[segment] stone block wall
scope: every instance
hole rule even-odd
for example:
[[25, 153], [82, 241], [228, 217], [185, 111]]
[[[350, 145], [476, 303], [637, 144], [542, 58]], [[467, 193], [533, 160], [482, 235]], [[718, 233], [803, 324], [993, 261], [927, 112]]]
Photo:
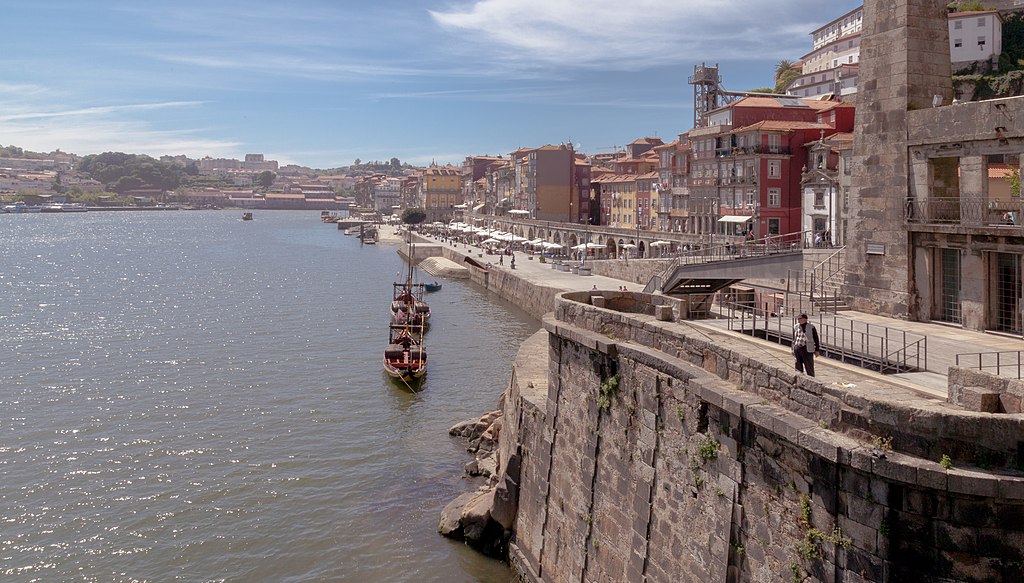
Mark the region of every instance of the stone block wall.
[[632, 282], [644, 287], [652, 277], [661, 275], [674, 263], [675, 259], [655, 259], [631, 260], [614, 259], [594, 260], [588, 259], [587, 263], [592, 269], [593, 274]]
[[967, 410], [991, 413], [1006, 413], [1015, 414], [1024, 413], [1024, 380], [1005, 378], [981, 371], [959, 367], [950, 367], [948, 376], [949, 398], [950, 402]]
[[[1012, 473], [945, 468], [935, 461], [860, 440], [837, 430], [848, 406], [768, 363], [751, 362], [736, 351], [681, 336], [662, 342], [669, 333], [647, 315], [616, 313], [562, 298], [554, 315], [544, 319], [549, 336], [549, 384], [544, 414], [520, 415], [532, 452], [523, 456], [523, 490], [510, 557], [524, 581], [575, 581], [1016, 581], [1024, 565], [1024, 480]], [[876, 417], [883, 423], [907, 422], [897, 407], [883, 408], [858, 395], [869, 427]], [[970, 414], [953, 415], [942, 423], [969, 423]]]

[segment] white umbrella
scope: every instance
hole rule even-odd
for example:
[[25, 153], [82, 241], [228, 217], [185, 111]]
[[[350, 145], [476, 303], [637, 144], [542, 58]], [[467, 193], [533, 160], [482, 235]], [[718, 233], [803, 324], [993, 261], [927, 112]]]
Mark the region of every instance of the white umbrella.
[[549, 249], [560, 249], [564, 247], [565, 246], [560, 244], [554, 243], [544, 242], [543, 244], [544, 248]]
[[508, 211], [509, 214], [526, 215], [530, 214], [530, 211], [517, 209], [513, 209]]
[[578, 251], [587, 248], [587, 244], [580, 244], [575, 246], [571, 247], [572, 250], [576, 250]]
[[634, 244], [630, 243], [626, 243], [619, 246], [626, 249], [635, 249], [638, 247]]
[[524, 237], [518, 236], [512, 236], [511, 241], [516, 242], [524, 242], [528, 240]]
[[500, 241], [492, 238], [489, 238], [481, 242], [481, 244], [486, 245], [495, 244], [500, 243]]

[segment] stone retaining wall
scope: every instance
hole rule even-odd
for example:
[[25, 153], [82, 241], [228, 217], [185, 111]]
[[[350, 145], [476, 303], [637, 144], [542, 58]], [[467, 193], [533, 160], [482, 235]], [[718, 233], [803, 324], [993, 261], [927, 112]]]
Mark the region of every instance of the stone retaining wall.
[[[543, 411], [522, 399], [510, 400], [521, 437], [521, 498], [510, 557], [519, 576], [528, 581], [804, 581], [1015, 581], [1024, 566], [1024, 479], [1011, 474], [942, 467], [936, 457], [910, 455], [900, 450], [931, 450], [924, 429], [942, 423], [953, 427], [938, 430], [934, 441], [953, 443], [972, 433], [982, 448], [1001, 449], [1001, 440], [981, 429], [992, 417], [938, 410], [915, 412], [930, 421], [918, 422], [909, 405], [877, 403], [864, 394], [831, 388], [732, 350], [725, 342], [666, 328], [638, 306], [627, 314], [582, 303], [589, 294], [563, 294], [554, 315], [545, 319], [550, 357], [547, 400]], [[870, 429], [889, 428], [902, 431], [894, 440], [896, 449], [854, 438], [865, 422]], [[1020, 416], [997, 429], [1020, 435]]]

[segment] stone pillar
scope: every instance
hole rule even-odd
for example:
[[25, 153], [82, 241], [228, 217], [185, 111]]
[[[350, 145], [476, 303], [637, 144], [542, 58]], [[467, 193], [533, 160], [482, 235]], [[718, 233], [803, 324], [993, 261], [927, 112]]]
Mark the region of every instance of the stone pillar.
[[911, 314], [913, 270], [910, 251], [910, 241], [905, 220], [905, 204], [909, 189], [908, 110], [932, 107], [936, 94], [943, 105], [951, 103], [953, 95], [945, 2], [938, 0], [866, 0], [861, 48], [848, 239], [846, 292], [852, 308], [906, 318]]
[[968, 156], [960, 159], [960, 179], [961, 215], [962, 223], [966, 225], [984, 225], [987, 217], [987, 197], [988, 187], [987, 164], [984, 156]]

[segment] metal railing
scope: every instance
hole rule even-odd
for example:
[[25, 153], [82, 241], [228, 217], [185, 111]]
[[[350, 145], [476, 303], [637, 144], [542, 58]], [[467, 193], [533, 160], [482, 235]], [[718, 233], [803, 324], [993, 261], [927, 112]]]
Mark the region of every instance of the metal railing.
[[1024, 223], [1024, 203], [1020, 197], [1009, 199], [986, 199], [980, 196], [971, 196], [966, 194], [960, 197], [930, 198], [918, 200], [910, 197], [906, 200], [904, 209], [905, 219], [908, 223], [933, 224], [958, 224], [980, 226], [1012, 226], [1021, 227]]
[[725, 241], [714, 245], [702, 246], [698, 248], [677, 252], [674, 260], [660, 275], [661, 279], [666, 282], [678, 266], [685, 265], [693, 265], [746, 258], [802, 252], [807, 246], [809, 230], [779, 235], [771, 235], [760, 239], [746, 240], [741, 236], [715, 235], [715, 239]]
[[[1024, 351], [1003, 351], [997, 352], [962, 353], [956, 354], [955, 359], [956, 366], [973, 369], [985, 372], [993, 372], [997, 376], [1019, 379], [1024, 379]], [[977, 362], [976, 366], [967, 362]]]
[[843, 303], [839, 297], [840, 289], [845, 272], [845, 247], [840, 247], [828, 257], [810, 269], [798, 270], [788, 270], [787, 279], [787, 297], [792, 294], [802, 298], [806, 297], [809, 301], [811, 306], [817, 306], [829, 311], [835, 312], [839, 305]]
[[[883, 374], [889, 374], [927, 370], [927, 337], [884, 326], [874, 325], [832, 315], [819, 314], [815, 323], [821, 344], [820, 349], [826, 356], [874, 370]], [[770, 313], [754, 306], [732, 302], [721, 303], [722, 315], [729, 319], [728, 329], [752, 335], [761, 335], [765, 338], [787, 346], [792, 343], [796, 321], [794, 316]]]

